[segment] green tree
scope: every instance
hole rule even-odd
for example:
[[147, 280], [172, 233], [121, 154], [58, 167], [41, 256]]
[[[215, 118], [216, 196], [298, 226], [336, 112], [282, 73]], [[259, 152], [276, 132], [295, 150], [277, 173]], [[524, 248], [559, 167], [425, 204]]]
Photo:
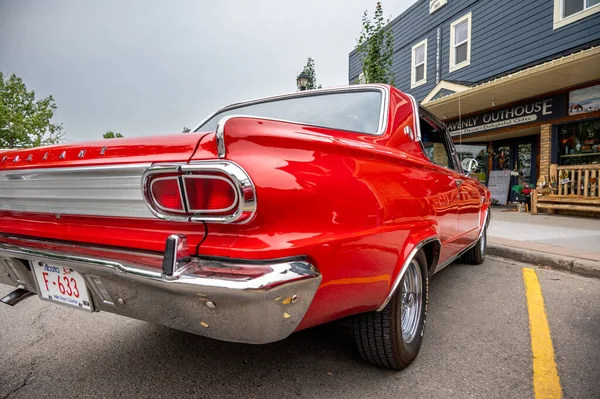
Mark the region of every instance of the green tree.
[[385, 20], [383, 16], [383, 10], [381, 2], [377, 2], [373, 20], [371, 21], [368, 15], [368, 10], [365, 10], [362, 19], [362, 30], [360, 34], [356, 48], [362, 58], [363, 68], [363, 72], [366, 83], [384, 83], [393, 85], [394, 81], [392, 72], [393, 48], [393, 39], [391, 27], [386, 27], [390, 20]]
[[184, 126], [182, 130], [182, 133], [187, 133], [191, 131], [191, 129], [187, 127]]
[[[304, 67], [302, 72], [309, 76], [307, 85], [306, 90], [318, 89], [322, 88], [323, 85], [317, 84], [316, 80], [315, 63], [313, 58], [308, 57], [307, 63]], [[297, 80], [297, 87], [300, 91], [300, 87]]]
[[57, 107], [52, 95], [36, 101], [34, 91], [28, 91], [22, 79], [13, 74], [6, 78], [0, 71], [0, 148], [21, 148], [55, 144], [59, 143], [65, 136], [61, 125], [50, 122]]
[[125, 137], [120, 133], [116, 133], [112, 131], [107, 131], [107, 132], [103, 134], [104, 139], [121, 138]]

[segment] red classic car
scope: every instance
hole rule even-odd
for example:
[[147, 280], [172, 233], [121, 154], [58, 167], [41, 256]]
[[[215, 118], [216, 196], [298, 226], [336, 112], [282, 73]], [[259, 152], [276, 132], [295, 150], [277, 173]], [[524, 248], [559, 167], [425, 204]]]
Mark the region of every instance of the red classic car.
[[368, 361], [390, 369], [403, 369], [417, 356], [423, 337], [430, 277], [457, 258], [473, 264], [482, 264], [486, 251], [486, 229], [489, 218], [490, 195], [487, 189], [465, 174], [444, 124], [418, 105], [412, 97], [386, 85], [357, 85], [348, 87], [308, 91], [238, 103], [215, 112], [190, 133], [158, 137], [114, 139], [73, 145], [62, 145], [5, 152], [0, 156], [0, 282], [18, 287], [1, 301], [13, 305], [34, 292], [42, 299], [92, 312], [106, 311], [225, 341], [262, 344], [280, 340], [298, 330], [354, 315], [355, 337], [361, 355]]

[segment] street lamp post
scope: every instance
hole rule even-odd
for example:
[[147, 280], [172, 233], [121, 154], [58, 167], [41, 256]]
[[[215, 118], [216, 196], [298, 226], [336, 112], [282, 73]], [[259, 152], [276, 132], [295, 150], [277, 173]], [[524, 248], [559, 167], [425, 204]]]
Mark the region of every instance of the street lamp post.
[[306, 90], [310, 76], [309, 78], [309, 75], [303, 72], [299, 74], [297, 78], [297, 84], [300, 89], [300, 91], [302, 91]]

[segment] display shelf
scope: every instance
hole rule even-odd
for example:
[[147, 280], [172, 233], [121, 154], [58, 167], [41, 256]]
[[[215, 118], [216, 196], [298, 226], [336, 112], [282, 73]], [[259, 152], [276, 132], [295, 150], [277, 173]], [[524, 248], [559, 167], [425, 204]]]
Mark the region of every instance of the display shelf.
[[560, 155], [560, 158], [574, 157], [578, 157], [595, 156], [600, 156], [600, 152], [590, 152], [592, 153], [574, 154], [564, 155]]

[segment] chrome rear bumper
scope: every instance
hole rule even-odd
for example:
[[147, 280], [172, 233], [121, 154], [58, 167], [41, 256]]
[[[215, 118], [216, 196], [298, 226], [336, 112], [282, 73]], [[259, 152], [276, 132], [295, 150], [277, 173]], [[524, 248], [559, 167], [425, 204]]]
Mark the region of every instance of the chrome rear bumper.
[[[55, 266], [71, 268], [84, 276], [96, 311], [106, 311], [225, 341], [261, 344], [282, 340], [293, 332], [304, 316], [321, 281], [321, 274], [305, 259], [289, 259], [255, 262], [196, 257], [178, 258], [177, 247], [172, 254], [164, 255], [85, 246], [80, 244], [60, 243], [0, 235], [0, 282], [38, 292], [30, 262], [43, 262]], [[176, 259], [176, 272], [172, 276], [163, 274], [164, 259]]]

